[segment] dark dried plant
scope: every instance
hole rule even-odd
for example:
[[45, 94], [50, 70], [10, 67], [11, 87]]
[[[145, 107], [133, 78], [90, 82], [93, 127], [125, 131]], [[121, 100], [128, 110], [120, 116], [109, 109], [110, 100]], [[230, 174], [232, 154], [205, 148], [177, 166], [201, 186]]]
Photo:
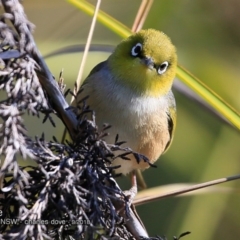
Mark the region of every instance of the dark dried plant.
[[[116, 137], [115, 145], [109, 145], [103, 141], [104, 131], [99, 133], [92, 113], [85, 104], [84, 98], [74, 110], [69, 108], [61, 92], [60, 86], [56, 84], [39, 53], [37, 49], [31, 34], [33, 26], [27, 19], [19, 1], [2, 1], [5, 12], [0, 19], [0, 88], [5, 95], [0, 103], [0, 116], [2, 120], [0, 131], [0, 153], [2, 157], [0, 174], [1, 192], [0, 198], [1, 210], [1, 239], [100, 239], [117, 238], [129, 239], [133, 237], [124, 223], [126, 216], [131, 213], [128, 203], [128, 199], [123, 193], [114, 180], [113, 168], [109, 166], [115, 157], [114, 151], [121, 151], [120, 157], [127, 161], [127, 154], [132, 153], [130, 149], [122, 148]], [[63, 121], [74, 138], [74, 142], [59, 143], [55, 137], [52, 142], [45, 139], [43, 134], [40, 138], [31, 138], [23, 122], [26, 113], [38, 117], [44, 113], [44, 122], [48, 119], [54, 124], [50, 114], [57, 114]], [[20, 167], [18, 159], [33, 159], [35, 166]], [[133, 153], [139, 159], [143, 158], [138, 153]], [[48, 94], [54, 90], [54, 97]], [[71, 122], [76, 125], [69, 128]], [[90, 112], [91, 118], [85, 117]], [[119, 210], [116, 206], [120, 206]]]

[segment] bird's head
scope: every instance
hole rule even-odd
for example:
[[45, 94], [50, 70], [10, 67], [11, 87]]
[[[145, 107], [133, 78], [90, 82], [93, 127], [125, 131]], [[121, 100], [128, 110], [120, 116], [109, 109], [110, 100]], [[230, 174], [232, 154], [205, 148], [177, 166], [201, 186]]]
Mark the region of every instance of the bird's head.
[[110, 69], [115, 81], [119, 81], [119, 83], [142, 95], [157, 97], [158, 96], [164, 95], [170, 90], [176, 73], [177, 59], [176, 50], [168, 36], [161, 32], [153, 29], [148, 29], [146, 30], [142, 30], [132, 35], [120, 43], [109, 58], [108, 62]]

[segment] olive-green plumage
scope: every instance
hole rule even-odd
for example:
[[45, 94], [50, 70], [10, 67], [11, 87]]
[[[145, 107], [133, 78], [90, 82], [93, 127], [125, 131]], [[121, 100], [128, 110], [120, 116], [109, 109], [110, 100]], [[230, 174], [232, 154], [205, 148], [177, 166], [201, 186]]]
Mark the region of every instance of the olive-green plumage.
[[[109, 130], [110, 134], [105, 140], [109, 143], [113, 143], [117, 133], [121, 140], [127, 141], [126, 146], [130, 147], [135, 151], [145, 155], [154, 163], [159, 157], [169, 146], [172, 140], [176, 122], [176, 113], [175, 100], [171, 90], [172, 85], [176, 70], [177, 62], [176, 51], [169, 38], [163, 33], [153, 29], [142, 30], [126, 39], [121, 42], [107, 60], [97, 65], [91, 72], [83, 84], [84, 94], [89, 96], [87, 102], [96, 114], [96, 121], [99, 127], [108, 122], [112, 126]], [[130, 161], [125, 161], [117, 158], [112, 165], [122, 165], [115, 171], [126, 174], [136, 169], [146, 169], [149, 165], [143, 162], [137, 163], [133, 155]]]

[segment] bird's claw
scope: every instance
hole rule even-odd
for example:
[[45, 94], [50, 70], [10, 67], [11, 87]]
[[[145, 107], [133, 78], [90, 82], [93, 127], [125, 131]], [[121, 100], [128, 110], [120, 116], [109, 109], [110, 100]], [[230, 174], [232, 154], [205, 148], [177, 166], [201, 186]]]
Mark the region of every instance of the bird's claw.
[[137, 188], [137, 186], [133, 186], [128, 190], [124, 191], [124, 195], [127, 197], [129, 206], [131, 205], [138, 191]]

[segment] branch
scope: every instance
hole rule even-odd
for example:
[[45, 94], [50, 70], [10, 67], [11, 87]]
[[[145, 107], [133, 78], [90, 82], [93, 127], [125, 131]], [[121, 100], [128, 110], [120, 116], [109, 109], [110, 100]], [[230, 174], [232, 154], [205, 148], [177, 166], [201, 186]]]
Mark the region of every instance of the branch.
[[18, 0], [3, 0], [2, 3], [5, 11], [13, 16], [11, 19], [10, 19], [19, 35], [26, 41], [20, 41], [20, 51], [29, 53], [32, 57], [39, 65], [39, 69], [37, 69], [37, 73], [40, 81], [48, 96], [51, 100], [52, 105], [67, 128], [70, 134], [73, 139], [75, 138], [75, 131], [77, 124], [77, 120], [75, 114], [68, 110], [69, 106], [61, 92], [57, 84], [43, 58], [38, 50], [31, 32], [31, 25], [27, 19], [22, 6]]

